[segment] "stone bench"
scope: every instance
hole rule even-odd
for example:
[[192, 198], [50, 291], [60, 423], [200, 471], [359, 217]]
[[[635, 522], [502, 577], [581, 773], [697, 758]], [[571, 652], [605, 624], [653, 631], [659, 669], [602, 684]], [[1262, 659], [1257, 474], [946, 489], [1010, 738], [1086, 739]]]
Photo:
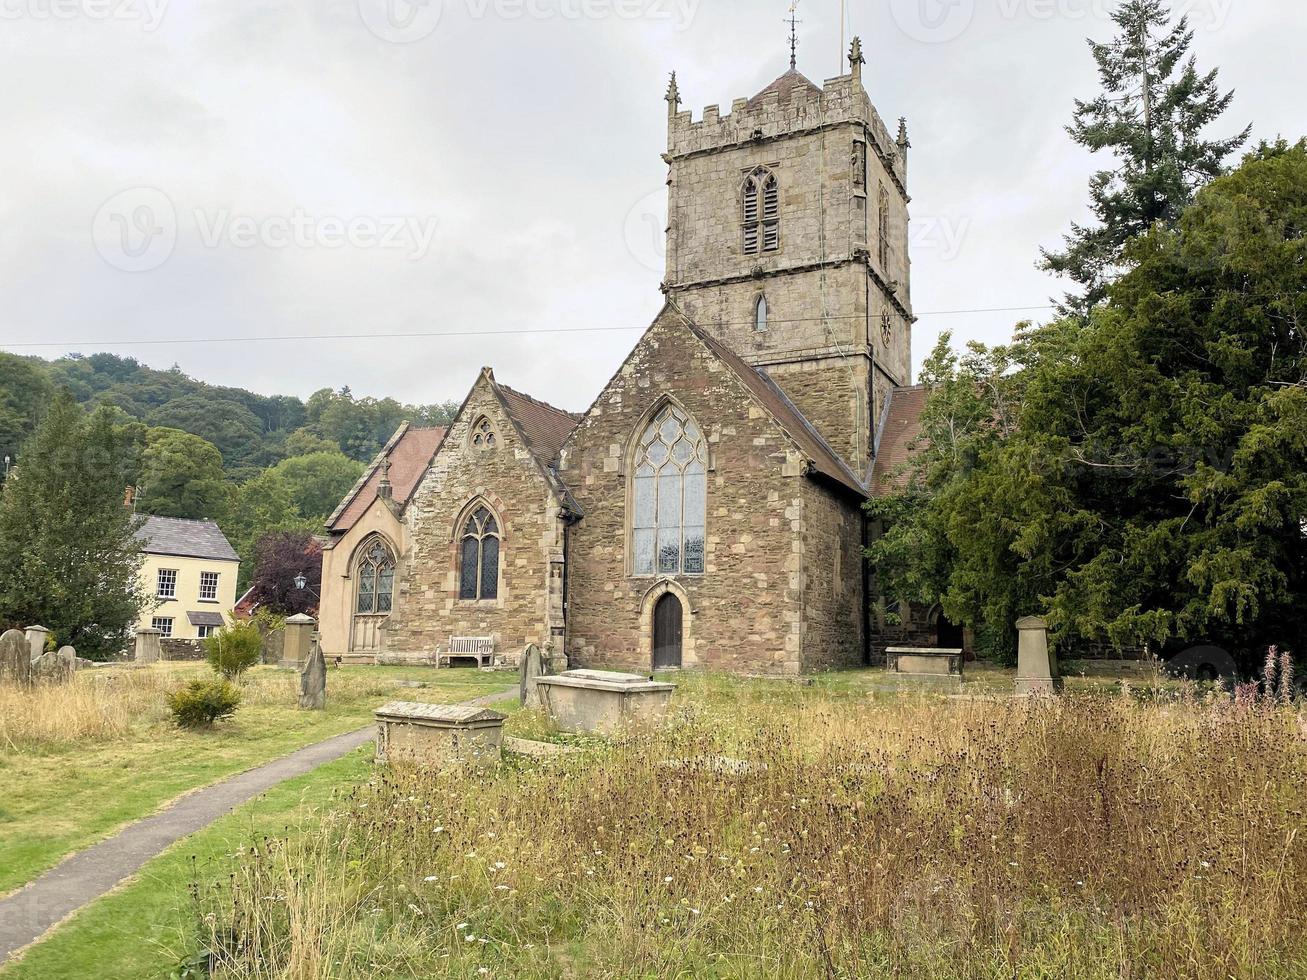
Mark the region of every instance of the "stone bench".
[[963, 670], [963, 653], [962, 649], [893, 647], [886, 650], [888, 670], [899, 678], [906, 678], [926, 684], [947, 687], [961, 687]]
[[378, 727], [376, 755], [378, 761], [403, 761], [426, 765], [442, 765], [449, 762], [460, 762], [483, 768], [500, 760], [503, 738], [503, 724], [507, 716], [500, 712], [473, 705], [444, 705], [397, 701], [391, 701], [374, 712]]
[[677, 685], [653, 681], [641, 675], [597, 670], [572, 670], [556, 675], [542, 676], [536, 679], [537, 690], [543, 705], [560, 731], [572, 733], [592, 733], [609, 734], [623, 727], [655, 724], [663, 718], [672, 693]]

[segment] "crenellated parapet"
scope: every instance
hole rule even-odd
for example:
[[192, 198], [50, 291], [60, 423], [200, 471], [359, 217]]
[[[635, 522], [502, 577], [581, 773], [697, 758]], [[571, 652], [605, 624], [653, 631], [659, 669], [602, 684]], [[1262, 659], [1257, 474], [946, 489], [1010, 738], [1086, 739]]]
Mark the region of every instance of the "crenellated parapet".
[[865, 130], [868, 143], [906, 197], [906, 142], [900, 144], [891, 133], [861, 84], [861, 46], [855, 50], [858, 60], [849, 74], [825, 80], [820, 88], [796, 72], [788, 73], [778, 83], [792, 74], [796, 79], [792, 85], [773, 86], [751, 99], [736, 99], [725, 115], [717, 104], [706, 107], [697, 121], [691, 111], [680, 111], [680, 93], [674, 75], [667, 96], [669, 105], [667, 150], [663, 158], [668, 162], [698, 154], [792, 138], [805, 133], [848, 127]]

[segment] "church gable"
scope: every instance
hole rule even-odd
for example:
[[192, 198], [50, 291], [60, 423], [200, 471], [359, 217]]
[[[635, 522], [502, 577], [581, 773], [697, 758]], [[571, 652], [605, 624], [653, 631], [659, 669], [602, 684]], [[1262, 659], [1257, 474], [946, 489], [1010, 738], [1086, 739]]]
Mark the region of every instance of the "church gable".
[[[803, 665], [805, 493], [813, 486], [811, 460], [732, 364], [670, 304], [664, 309], [589, 410], [560, 452], [559, 471], [586, 516], [570, 531], [568, 650], [575, 663], [645, 669], [661, 664], [653, 651], [655, 607], [674, 600], [684, 623], [681, 665], [782, 673], [797, 673]], [[836, 505], [856, 513], [857, 495], [846, 489]], [[672, 491], [671, 506], [664, 511], [665, 489]]]
[[[548, 644], [552, 620], [562, 613], [550, 609], [549, 586], [552, 565], [562, 563], [562, 515], [565, 509], [561, 485], [526, 435], [488, 367], [475, 382], [405, 513], [413, 543], [411, 567], [387, 640], [390, 651], [426, 655], [445, 649], [452, 636], [494, 636], [501, 653], [518, 654], [526, 643]], [[539, 402], [541, 412], [559, 412]]]

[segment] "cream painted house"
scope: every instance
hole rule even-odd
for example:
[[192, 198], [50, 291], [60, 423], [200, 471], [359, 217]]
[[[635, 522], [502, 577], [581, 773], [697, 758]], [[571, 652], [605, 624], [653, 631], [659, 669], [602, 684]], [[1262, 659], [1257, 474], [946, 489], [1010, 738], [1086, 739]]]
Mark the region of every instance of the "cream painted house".
[[239, 557], [216, 524], [211, 521], [149, 516], [138, 533], [145, 553], [141, 573], [144, 591], [155, 599], [143, 612], [138, 627], [158, 629], [164, 638], [201, 639], [227, 623], [235, 603]]

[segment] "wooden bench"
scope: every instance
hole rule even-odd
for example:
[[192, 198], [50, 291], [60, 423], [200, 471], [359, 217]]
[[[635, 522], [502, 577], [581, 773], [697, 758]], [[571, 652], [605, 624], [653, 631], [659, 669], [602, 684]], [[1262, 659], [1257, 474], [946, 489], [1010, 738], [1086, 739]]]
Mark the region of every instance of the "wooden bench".
[[494, 639], [491, 635], [484, 637], [450, 637], [447, 651], [439, 657], [438, 665], [450, 666], [454, 657], [474, 657], [479, 668], [493, 667], [495, 662]]

